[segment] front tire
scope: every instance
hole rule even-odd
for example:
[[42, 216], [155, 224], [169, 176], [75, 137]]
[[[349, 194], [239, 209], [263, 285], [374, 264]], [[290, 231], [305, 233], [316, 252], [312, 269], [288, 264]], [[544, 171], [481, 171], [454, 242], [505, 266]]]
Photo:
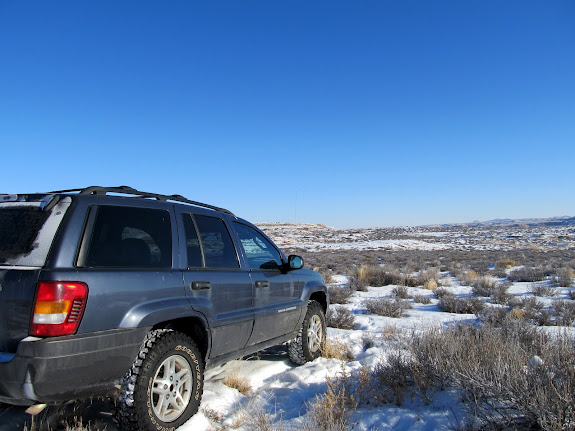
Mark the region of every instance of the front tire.
[[295, 340], [291, 341], [288, 346], [289, 359], [296, 364], [301, 365], [307, 362], [312, 361], [320, 356], [325, 346], [326, 334], [326, 321], [324, 312], [322, 307], [317, 301], [311, 300], [308, 304], [307, 312], [299, 332]]
[[160, 431], [175, 430], [197, 412], [200, 404], [203, 387], [203, 362], [198, 348], [190, 337], [182, 333], [164, 329], [151, 331], [145, 339], [138, 356], [131, 369], [124, 378], [116, 410], [116, 420], [121, 431]]

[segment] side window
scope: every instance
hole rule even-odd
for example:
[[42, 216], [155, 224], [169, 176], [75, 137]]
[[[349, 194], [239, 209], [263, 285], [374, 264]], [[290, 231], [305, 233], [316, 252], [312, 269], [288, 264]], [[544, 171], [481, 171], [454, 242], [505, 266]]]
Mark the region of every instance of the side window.
[[199, 215], [193, 215], [199, 232], [201, 244], [204, 256], [206, 268], [226, 268], [235, 269], [239, 268], [239, 263], [236, 251], [232, 240], [223, 220], [214, 217]]
[[168, 211], [152, 209], [129, 207], [99, 206], [92, 209], [97, 211], [87, 250], [85, 266], [94, 267], [156, 268], [170, 268], [172, 264], [172, 240], [170, 216]]
[[268, 239], [266, 239], [263, 235], [252, 228], [243, 224], [237, 223], [233, 223], [236, 232], [243, 246], [250, 269], [276, 269], [282, 265], [281, 255]]
[[184, 227], [186, 238], [187, 260], [187, 268], [194, 268], [203, 267], [203, 263], [201, 250], [199, 241], [196, 229], [191, 214], [183, 214]]

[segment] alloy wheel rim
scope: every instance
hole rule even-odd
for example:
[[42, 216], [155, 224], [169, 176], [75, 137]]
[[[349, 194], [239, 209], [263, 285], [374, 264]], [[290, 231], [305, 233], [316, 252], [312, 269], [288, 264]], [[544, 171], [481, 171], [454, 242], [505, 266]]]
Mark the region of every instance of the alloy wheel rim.
[[309, 327], [307, 332], [308, 342], [308, 346], [309, 350], [313, 353], [317, 352], [320, 348], [323, 335], [323, 330], [321, 320], [318, 315], [313, 315], [311, 318]]
[[154, 413], [160, 420], [166, 423], [173, 422], [183, 414], [189, 403], [192, 391], [193, 382], [192, 375], [192, 370], [188, 361], [182, 355], [172, 355], [164, 360], [158, 368], [153, 379], [151, 395], [151, 401]]

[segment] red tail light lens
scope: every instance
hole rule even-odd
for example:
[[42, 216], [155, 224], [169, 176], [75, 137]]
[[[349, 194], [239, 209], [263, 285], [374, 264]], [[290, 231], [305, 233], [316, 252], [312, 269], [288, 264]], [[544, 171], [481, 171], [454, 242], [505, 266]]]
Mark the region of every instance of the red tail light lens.
[[73, 334], [76, 332], [82, 317], [85, 307], [88, 294], [88, 287], [85, 283], [77, 282], [58, 281], [56, 282], [39, 282], [38, 284], [31, 325], [30, 326], [30, 335], [37, 336], [57, 336]]

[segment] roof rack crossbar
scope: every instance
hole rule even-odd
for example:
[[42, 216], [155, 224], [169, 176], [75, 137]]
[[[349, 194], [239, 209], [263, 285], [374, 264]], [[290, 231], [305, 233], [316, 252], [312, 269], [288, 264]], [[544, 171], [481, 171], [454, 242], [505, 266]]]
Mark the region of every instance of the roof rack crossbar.
[[190, 200], [180, 195], [175, 194], [173, 195], [165, 195], [140, 191], [128, 186], [107, 187], [95, 186], [91, 186], [81, 189], [74, 189], [54, 191], [49, 193], [61, 193], [78, 192], [79, 194], [102, 195], [106, 195], [107, 193], [130, 194], [136, 197], [151, 198], [162, 201], [176, 201], [210, 209], [235, 216], [232, 212], [226, 209], [196, 201]]

